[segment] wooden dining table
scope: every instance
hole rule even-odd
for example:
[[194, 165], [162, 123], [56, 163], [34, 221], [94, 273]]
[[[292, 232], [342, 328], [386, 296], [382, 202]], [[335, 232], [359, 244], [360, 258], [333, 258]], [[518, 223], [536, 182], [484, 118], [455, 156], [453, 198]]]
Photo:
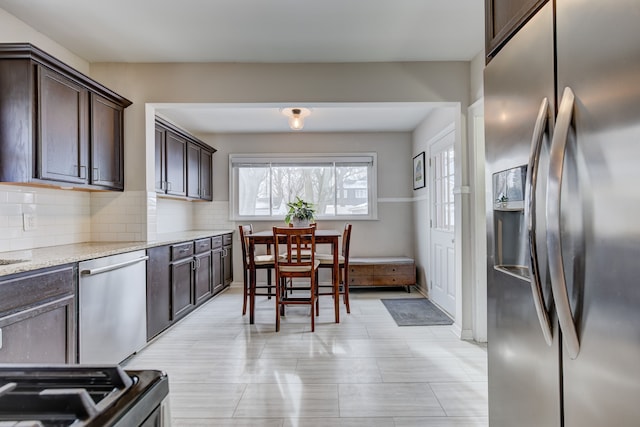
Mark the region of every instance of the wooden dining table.
[[[340, 278], [339, 269], [339, 256], [340, 250], [339, 243], [339, 239], [343, 234], [336, 230], [315, 230], [315, 237], [316, 246], [320, 244], [331, 245], [331, 252], [333, 255], [333, 294], [335, 317], [335, 323], [340, 323], [339, 298], [339, 282]], [[274, 245], [274, 238], [272, 230], [252, 233], [245, 235], [248, 241], [248, 257], [251, 261], [254, 257], [257, 245], [266, 245], [268, 253]], [[250, 324], [254, 324], [255, 318], [255, 300], [256, 278], [256, 269], [250, 267], [249, 275], [250, 287]]]

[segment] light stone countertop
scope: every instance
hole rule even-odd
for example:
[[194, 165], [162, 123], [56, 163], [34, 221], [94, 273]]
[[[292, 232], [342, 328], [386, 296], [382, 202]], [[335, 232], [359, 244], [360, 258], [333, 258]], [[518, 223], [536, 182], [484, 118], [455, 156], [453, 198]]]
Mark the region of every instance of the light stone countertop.
[[[156, 240], [144, 242], [89, 242], [6, 252], [0, 252], [0, 276], [2, 276], [49, 267], [98, 258], [158, 246], [183, 242], [196, 239], [233, 233], [233, 230], [195, 230], [191, 231], [158, 234]], [[22, 262], [3, 264], [3, 260], [21, 260]]]

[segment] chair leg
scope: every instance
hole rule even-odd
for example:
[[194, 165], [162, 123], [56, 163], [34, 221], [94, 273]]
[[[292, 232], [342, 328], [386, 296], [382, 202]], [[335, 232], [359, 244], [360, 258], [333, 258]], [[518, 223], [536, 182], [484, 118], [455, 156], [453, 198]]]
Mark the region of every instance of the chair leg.
[[311, 285], [310, 296], [311, 301], [310, 305], [311, 309], [311, 332], [315, 332], [315, 315], [314, 310], [316, 301], [315, 300], [317, 285], [312, 275], [311, 281]]
[[349, 287], [348, 272], [346, 268], [344, 269], [343, 278], [343, 283], [344, 301], [346, 306], [346, 310], [348, 314], [350, 314], [349, 293]]
[[250, 320], [250, 324], [254, 324], [255, 318], [255, 296], [256, 291], [255, 287], [257, 278], [256, 277], [256, 273], [255, 269], [251, 269], [249, 273], [249, 304]]
[[280, 328], [280, 281], [276, 278], [275, 300], [276, 324], [276, 332], [279, 332]]
[[315, 296], [316, 300], [315, 304], [316, 310], [316, 316], [320, 315], [319, 314], [319, 294], [318, 296], [319, 289], [317, 285], [318, 281], [318, 272], [316, 271], [315, 275], [316, 283], [316, 287]]
[[268, 299], [270, 300], [272, 296], [272, 286], [271, 269], [267, 269], [267, 277], [268, 295]]
[[242, 316], [246, 315], [247, 303], [248, 297], [249, 299], [249, 288], [248, 271], [244, 269], [243, 276], [243, 301]]

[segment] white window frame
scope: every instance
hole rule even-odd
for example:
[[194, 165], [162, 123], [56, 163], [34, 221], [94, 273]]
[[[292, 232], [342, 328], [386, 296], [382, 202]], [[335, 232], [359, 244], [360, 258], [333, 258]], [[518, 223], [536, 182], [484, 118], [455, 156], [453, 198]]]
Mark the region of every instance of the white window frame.
[[370, 169], [370, 176], [368, 184], [368, 199], [369, 213], [365, 215], [335, 215], [327, 216], [319, 215], [317, 219], [323, 221], [336, 220], [340, 221], [349, 220], [378, 220], [377, 197], [377, 153], [373, 152], [366, 153], [321, 153], [315, 154], [305, 153], [299, 154], [277, 153], [237, 154], [229, 154], [229, 218], [234, 221], [277, 221], [285, 218], [280, 218], [273, 216], [239, 215], [238, 196], [238, 174], [234, 164], [245, 163], [289, 163], [296, 164], [297, 162], [306, 164], [315, 163], [325, 163], [329, 162], [344, 163], [362, 161], [366, 159], [372, 163]]

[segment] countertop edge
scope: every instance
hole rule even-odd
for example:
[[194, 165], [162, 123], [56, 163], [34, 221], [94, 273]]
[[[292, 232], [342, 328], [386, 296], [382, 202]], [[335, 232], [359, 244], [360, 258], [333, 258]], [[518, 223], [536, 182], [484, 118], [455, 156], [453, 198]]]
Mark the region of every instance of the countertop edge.
[[25, 261], [0, 266], [0, 277], [51, 267], [74, 263], [149, 248], [174, 244], [202, 238], [213, 237], [233, 233], [231, 229], [223, 230], [196, 230], [181, 232], [159, 234], [156, 240], [144, 242], [87, 242], [7, 252], [0, 252], [0, 259], [21, 260]]

